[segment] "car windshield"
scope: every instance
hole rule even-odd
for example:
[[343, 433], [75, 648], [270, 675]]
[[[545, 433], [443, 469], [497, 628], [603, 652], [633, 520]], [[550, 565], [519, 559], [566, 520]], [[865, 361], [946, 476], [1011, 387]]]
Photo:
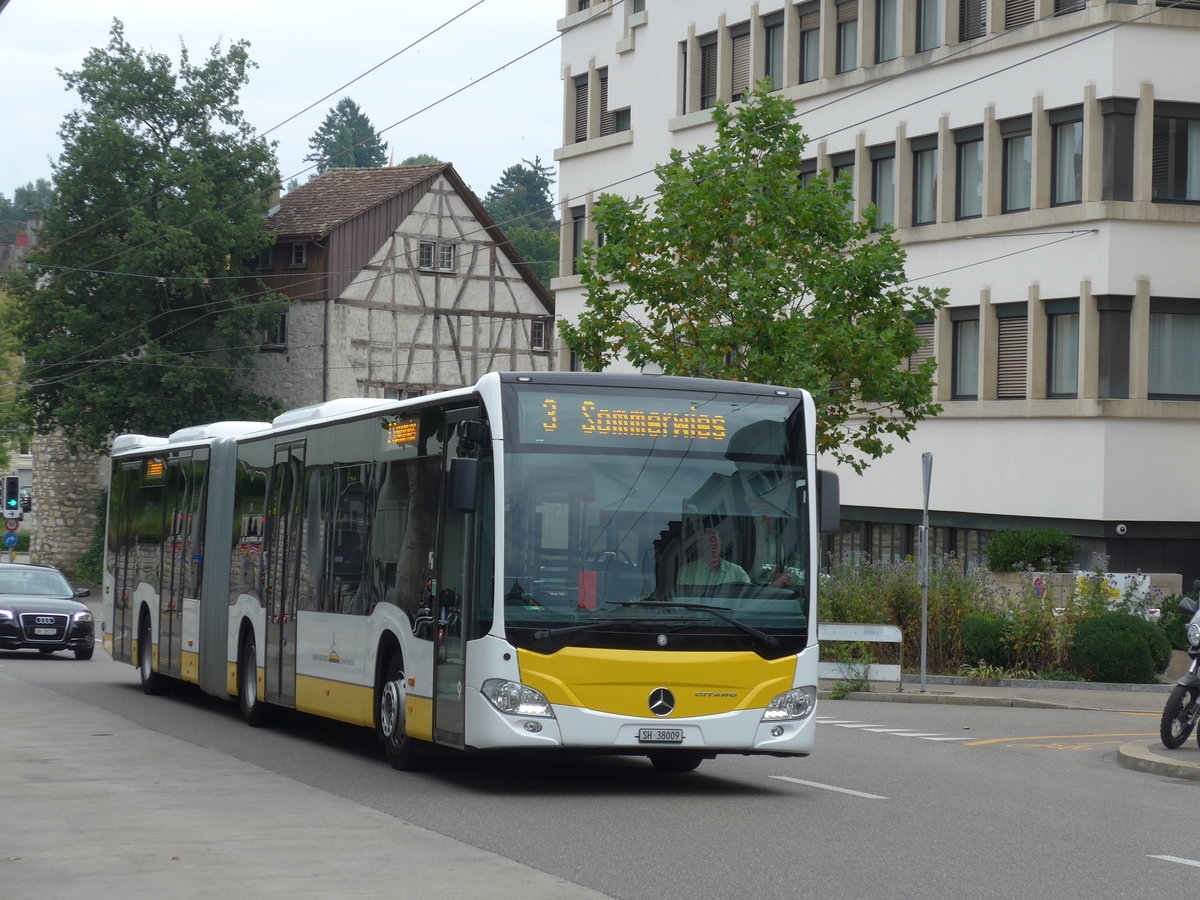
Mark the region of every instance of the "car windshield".
[[69, 597], [73, 595], [73, 590], [62, 575], [52, 571], [15, 570], [11, 571], [0, 571], [0, 594], [9, 595], [57, 597]]
[[[804, 643], [808, 596], [805, 462], [798, 399], [717, 394], [676, 396], [595, 396], [556, 389], [551, 399], [544, 387], [521, 402], [520, 441], [506, 441], [506, 542], [504, 605], [509, 640], [546, 653], [563, 646], [650, 647], [705, 649], [751, 648], [770, 656], [796, 651]], [[691, 416], [688, 439], [649, 438], [636, 417], [615, 435], [573, 434], [572, 411], [583, 410], [582, 424], [605, 428], [605, 414]]]

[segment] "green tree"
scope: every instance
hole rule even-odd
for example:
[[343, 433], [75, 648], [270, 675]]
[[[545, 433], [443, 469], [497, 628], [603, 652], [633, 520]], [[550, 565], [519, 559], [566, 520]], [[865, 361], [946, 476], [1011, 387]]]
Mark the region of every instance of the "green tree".
[[40, 177], [36, 182], [29, 182], [14, 190], [14, 205], [22, 212], [34, 210], [44, 213], [48, 212], [51, 208], [53, 193], [53, 186], [50, 180]]
[[320, 127], [309, 140], [310, 154], [305, 157], [305, 161], [316, 162], [319, 174], [330, 168], [383, 167], [387, 161], [386, 143], [380, 141], [370, 120], [349, 96], [342, 98], [329, 112]]
[[401, 161], [399, 165], [406, 166], [414, 166], [437, 165], [443, 164], [443, 161], [430, 154], [423, 153], [410, 156]]
[[55, 169], [55, 193], [31, 267], [12, 281], [20, 302], [14, 326], [25, 356], [22, 401], [38, 431], [62, 427], [74, 445], [100, 450], [115, 431], [164, 434], [185, 424], [231, 418], [263, 418], [275, 405], [238, 387], [237, 372], [253, 359], [261, 329], [278, 317], [283, 305], [266, 301], [248, 278], [259, 250], [271, 242], [262, 220], [279, 174], [271, 145], [255, 137], [237, 105], [251, 63], [244, 41], [233, 42], [223, 55], [218, 45], [196, 66], [183, 45], [177, 70], [168, 56], [135, 49], [127, 42], [121, 22], [114, 20], [107, 46], [90, 51], [78, 71], [62, 74], [68, 86], [78, 92], [83, 105], [66, 117], [60, 131], [64, 149]]
[[21, 218], [16, 205], [0, 192], [0, 244], [11, 244], [15, 242], [16, 224]]
[[851, 181], [820, 178], [801, 188], [798, 177], [806, 143], [791, 102], [759, 89], [734, 112], [721, 103], [713, 112], [717, 143], [686, 155], [677, 150], [656, 170], [659, 186], [652, 206], [646, 199], [601, 195], [594, 208], [595, 227], [606, 238], [599, 247], [587, 241], [578, 264], [587, 299], [577, 324], [563, 323], [562, 335], [588, 368], [599, 369], [623, 355], [636, 366], [659, 365], [666, 374], [696, 375], [799, 386], [811, 391], [818, 405], [818, 449], [861, 471], [891, 449], [890, 437], [907, 438], [920, 420], [941, 410], [932, 399], [933, 359], [911, 372], [905, 361], [921, 346], [912, 321], [944, 304], [943, 292], [905, 285], [904, 253], [886, 226], [879, 228], [873, 207], [859, 220], [852, 215]]
[[538, 156], [532, 161], [524, 160], [505, 169], [499, 181], [490, 188], [483, 201], [484, 207], [504, 232], [510, 242], [547, 289], [558, 267], [559, 224], [555, 214], [555, 203], [551, 191], [554, 169], [543, 164]]

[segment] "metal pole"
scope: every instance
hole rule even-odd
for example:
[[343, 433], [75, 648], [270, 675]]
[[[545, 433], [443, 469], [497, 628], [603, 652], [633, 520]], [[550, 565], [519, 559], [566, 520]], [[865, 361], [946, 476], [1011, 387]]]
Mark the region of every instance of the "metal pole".
[[920, 532], [921, 542], [919, 561], [919, 579], [922, 589], [921, 627], [920, 693], [926, 692], [927, 647], [928, 584], [929, 568], [929, 497], [933, 457], [932, 453], [926, 452], [922, 456], [923, 480], [923, 514]]

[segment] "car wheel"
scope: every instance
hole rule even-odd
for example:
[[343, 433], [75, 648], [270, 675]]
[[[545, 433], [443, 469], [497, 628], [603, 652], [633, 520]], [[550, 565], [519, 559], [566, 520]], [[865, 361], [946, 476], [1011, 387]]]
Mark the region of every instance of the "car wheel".
[[256, 643], [253, 634], [247, 634], [242, 643], [238, 658], [237, 674], [238, 684], [238, 704], [243, 720], [252, 727], [259, 727], [266, 724], [267, 704], [258, 696], [257, 663]]
[[139, 629], [138, 648], [138, 663], [141, 685], [143, 692], [148, 695], [157, 695], [164, 692], [166, 685], [166, 677], [153, 671], [153, 648], [149, 618], [144, 618]]
[[76, 660], [84, 661], [92, 658], [94, 651], [94, 647], [87, 647], [85, 648], [78, 648], [74, 650], [74, 653]]

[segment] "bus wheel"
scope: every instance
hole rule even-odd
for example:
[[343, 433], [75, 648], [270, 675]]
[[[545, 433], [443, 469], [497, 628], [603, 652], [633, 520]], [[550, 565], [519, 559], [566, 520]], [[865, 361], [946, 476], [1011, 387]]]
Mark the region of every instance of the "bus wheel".
[[699, 754], [681, 753], [665, 753], [661, 754], [650, 754], [649, 758], [654, 767], [658, 772], [667, 773], [685, 773], [693, 771], [700, 765], [704, 757]]
[[377, 734], [383, 743], [387, 760], [395, 769], [411, 771], [419, 767], [419, 750], [414, 746], [415, 741], [406, 734], [404, 676], [399, 654], [393, 652], [385, 665], [382, 683], [376, 689], [375, 712]]
[[138, 644], [138, 662], [141, 686], [144, 693], [148, 695], [158, 695], [163, 693], [166, 687], [166, 677], [153, 671], [153, 648], [149, 618], [145, 617], [142, 621], [139, 631]]
[[257, 679], [256, 645], [252, 633], [243, 638], [238, 658], [237, 674], [239, 710], [245, 722], [255, 728], [266, 723], [266, 706], [257, 693], [258, 684]]

